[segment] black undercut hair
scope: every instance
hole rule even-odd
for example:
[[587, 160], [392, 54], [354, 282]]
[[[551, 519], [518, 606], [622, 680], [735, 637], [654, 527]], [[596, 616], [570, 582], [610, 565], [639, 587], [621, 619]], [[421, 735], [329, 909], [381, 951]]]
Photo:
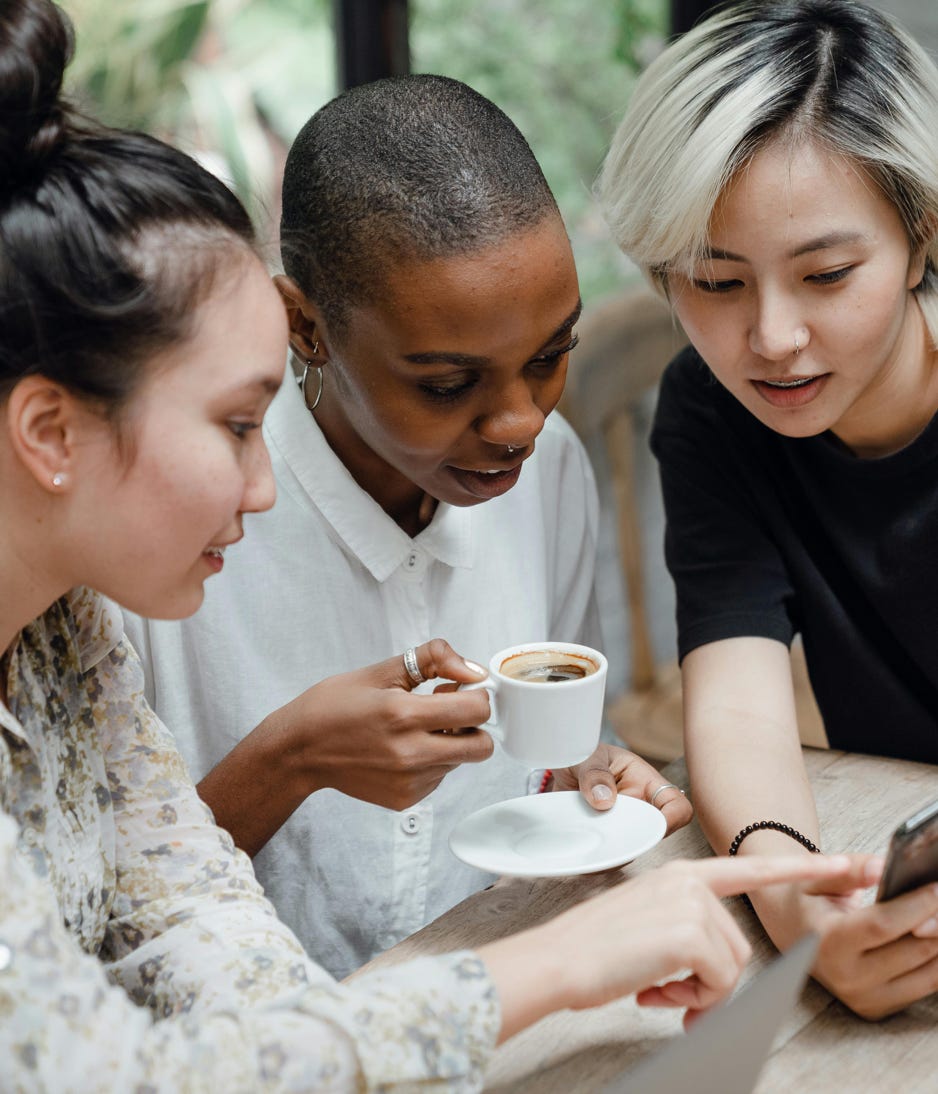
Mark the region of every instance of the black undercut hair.
[[437, 75], [414, 75], [381, 80], [351, 89], [329, 102], [309, 119], [293, 143], [286, 163], [282, 193], [281, 252], [284, 270], [322, 311], [332, 333], [342, 335], [350, 306], [380, 297], [388, 263], [461, 255], [484, 249], [559, 213], [553, 195], [526, 140], [506, 114], [486, 98], [459, 81]]

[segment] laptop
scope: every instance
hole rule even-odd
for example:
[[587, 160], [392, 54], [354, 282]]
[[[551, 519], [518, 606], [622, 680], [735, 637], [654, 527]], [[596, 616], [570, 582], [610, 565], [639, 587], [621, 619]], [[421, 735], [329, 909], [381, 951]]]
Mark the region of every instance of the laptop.
[[808, 934], [760, 973], [728, 1003], [700, 1019], [687, 1034], [673, 1037], [666, 1047], [623, 1073], [601, 1090], [601, 1094], [686, 1094], [690, 1091], [701, 1091], [707, 1094], [751, 1094], [784, 1019], [792, 1010], [806, 980], [818, 948], [818, 935]]

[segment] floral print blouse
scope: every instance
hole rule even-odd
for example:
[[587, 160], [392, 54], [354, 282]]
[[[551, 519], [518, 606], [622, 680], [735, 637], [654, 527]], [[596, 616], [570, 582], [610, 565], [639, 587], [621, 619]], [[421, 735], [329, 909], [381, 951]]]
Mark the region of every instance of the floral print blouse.
[[423, 959], [339, 985], [309, 959], [265, 899], [248, 861], [199, 800], [170, 735], [142, 699], [142, 674], [115, 607], [88, 590], [75, 590], [25, 629], [5, 660], [8, 704], [0, 710], [0, 1081], [3, 1091], [292, 1091], [465, 1091], [477, 1089], [500, 1024], [496, 994], [480, 960], [470, 952]]

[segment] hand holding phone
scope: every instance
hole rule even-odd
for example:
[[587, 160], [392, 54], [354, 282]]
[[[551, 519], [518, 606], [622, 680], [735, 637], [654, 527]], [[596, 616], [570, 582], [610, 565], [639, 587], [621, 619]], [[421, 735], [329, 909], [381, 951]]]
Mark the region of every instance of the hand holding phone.
[[916, 812], [896, 829], [891, 839], [886, 862], [876, 901], [886, 901], [931, 882], [938, 882], [938, 800]]

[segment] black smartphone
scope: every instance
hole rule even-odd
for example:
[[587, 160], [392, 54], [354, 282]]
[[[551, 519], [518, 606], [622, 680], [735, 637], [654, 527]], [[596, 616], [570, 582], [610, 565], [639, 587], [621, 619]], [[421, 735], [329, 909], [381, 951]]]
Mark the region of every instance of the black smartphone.
[[886, 901], [926, 884], [938, 881], [938, 800], [919, 810], [900, 825], [892, 835], [885, 865], [877, 896], [877, 901]]

